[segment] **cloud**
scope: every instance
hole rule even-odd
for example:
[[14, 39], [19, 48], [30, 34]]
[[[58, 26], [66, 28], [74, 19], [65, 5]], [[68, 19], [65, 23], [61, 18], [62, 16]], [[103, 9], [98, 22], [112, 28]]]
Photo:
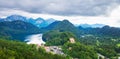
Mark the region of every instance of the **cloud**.
[[118, 5], [120, 4], [120, 1], [118, 0], [0, 0], [0, 10], [3, 10], [5, 8], [10, 9], [14, 9], [21, 10], [32, 13], [37, 13], [46, 14], [61, 15], [72, 16], [74, 15], [77, 16], [75, 15], [79, 16], [77, 15], [84, 16], [95, 16], [104, 15], [109, 12]]
[[91, 24], [95, 24], [97, 23], [104, 24], [116, 27], [120, 27], [119, 24], [120, 26], [120, 11], [119, 13], [120, 9], [120, 0], [73, 0], [75, 1], [71, 0], [0, 0], [0, 17], [4, 17], [14, 14], [16, 14], [28, 17], [28, 18], [33, 17], [31, 18], [36, 18], [41, 17], [45, 19], [52, 18], [59, 20], [67, 19], [74, 24], [80, 24], [84, 23]]
[[116, 7], [118, 8], [114, 8], [114, 10], [108, 15], [111, 17], [115, 17], [116, 18], [120, 17], [120, 5], [118, 6]]
[[45, 19], [51, 18], [55, 18], [54, 19], [62, 21], [62, 20], [67, 19], [74, 24], [84, 24], [85, 23], [90, 24], [94, 24], [99, 23], [100, 24], [104, 24], [116, 27], [120, 27], [119, 24], [120, 26], [120, 20], [119, 13], [120, 15], [119, 9], [120, 11], [120, 6], [119, 6], [112, 11], [111, 12], [108, 16], [66, 16], [56, 15], [46, 14], [32, 13], [20, 10], [15, 10], [9, 9], [2, 11], [0, 11], [0, 17], [6, 17], [10, 15], [16, 14], [21, 15], [26, 17], [31, 18], [31, 17], [35, 19], [36, 18], [41, 17]]

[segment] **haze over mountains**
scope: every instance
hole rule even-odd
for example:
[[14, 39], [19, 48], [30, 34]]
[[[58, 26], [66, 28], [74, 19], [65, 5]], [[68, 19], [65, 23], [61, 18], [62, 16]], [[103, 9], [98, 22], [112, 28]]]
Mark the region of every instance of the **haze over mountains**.
[[80, 37], [80, 35], [89, 34], [96, 35], [101, 36], [99, 35], [112, 36], [117, 36], [118, 38], [120, 30], [119, 28], [111, 27], [107, 26], [103, 24], [95, 24], [91, 25], [87, 24], [82, 24], [78, 26], [73, 25], [72, 23], [67, 20], [59, 21], [55, 20], [51, 18], [47, 20], [45, 20], [42, 18], [32, 19], [34, 18], [28, 18], [23, 16], [17, 15], [10, 15], [12, 16], [8, 16], [7, 18], [1, 18], [0, 21], [1, 21], [0, 24], [0, 34], [4, 36], [9, 36], [15, 39], [19, 39], [23, 41], [24, 41], [25, 36], [32, 34], [35, 34], [44, 33], [48, 31], [55, 30], [57, 30], [61, 32], [67, 31], [71, 32], [77, 36], [78, 37]]
[[[28, 22], [35, 25], [36, 26], [40, 28], [45, 27], [46, 27], [52, 23], [56, 21], [60, 21], [52, 18], [46, 19], [40, 18], [40, 17], [35, 19], [33, 18], [29, 18], [24, 16], [18, 15], [11, 15], [5, 18], [0, 18], [0, 22], [7, 21], [11, 21], [20, 20], [26, 22]], [[106, 25], [102, 24], [77, 24], [77, 26], [82, 26], [84, 28], [92, 27], [93, 28], [98, 28], [96, 27], [100, 28]], [[75, 24], [74, 23], [74, 25], [75, 25]]]
[[5, 18], [2, 18], [1, 17], [0, 22], [7, 21], [13, 21], [18, 20], [26, 22], [33, 24], [38, 27], [41, 28], [41, 27], [45, 27], [52, 23], [52, 22], [57, 21], [51, 18], [49, 19], [37, 18], [38, 19], [29, 18], [19, 15], [12, 15]]
[[86, 28], [101, 28], [105, 26], [104, 24], [80, 24], [81, 27]]

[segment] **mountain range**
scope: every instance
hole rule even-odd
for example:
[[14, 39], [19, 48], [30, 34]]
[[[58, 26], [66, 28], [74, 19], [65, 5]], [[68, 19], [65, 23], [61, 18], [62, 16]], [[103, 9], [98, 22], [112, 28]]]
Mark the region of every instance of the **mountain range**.
[[94, 27], [96, 28], [91, 27], [85, 28], [81, 26], [77, 27], [72, 24], [72, 23], [67, 20], [62, 20], [64, 21], [58, 21], [54, 22], [48, 26], [47, 27], [41, 28], [41, 32], [44, 32], [42, 33], [52, 30], [57, 30], [61, 32], [67, 31], [71, 32], [77, 36], [79, 39], [80, 35], [88, 35], [89, 34], [97, 36], [107, 36], [116, 37], [120, 37], [120, 28], [112, 27], [105, 25], [102, 27]]
[[52, 23], [52, 22], [56, 21], [56, 20], [52, 18], [48, 19], [38, 18], [37, 19], [29, 18], [19, 15], [11, 15], [5, 18], [0, 18], [0, 22], [7, 21], [12, 21], [19, 20], [30, 23], [40, 28], [45, 27]]
[[79, 26], [83, 27], [84, 28], [101, 28], [107, 25], [101, 24], [80, 24]]
[[[58, 20], [52, 18], [46, 19], [40, 18], [40, 17], [35, 19], [31, 18], [28, 18], [24, 16], [18, 15], [11, 15], [5, 18], [0, 18], [0, 22], [7, 21], [12, 21], [19, 20], [30, 23], [40, 28], [45, 27], [46, 27], [52, 23]], [[75, 27], [80, 26], [84, 28], [92, 27], [93, 28], [101, 28], [106, 25], [103, 24], [80, 24]], [[73, 25], [75, 25], [74, 23]]]
[[94, 24], [92, 25], [84, 24], [77, 27], [73, 24], [67, 20], [59, 21], [57, 21], [51, 18], [47, 20], [45, 20], [42, 18], [32, 19], [34, 18], [28, 18], [18, 15], [10, 15], [12, 16], [8, 16], [7, 18], [0, 18], [0, 35], [7, 36], [9, 36], [15, 39], [22, 39], [27, 35], [38, 33], [44, 33], [48, 31], [55, 30], [62, 32], [68, 31], [69, 32], [73, 32], [71, 33], [75, 34], [79, 39], [80, 35], [90, 34], [100, 36], [112, 36], [116, 37], [115, 36], [119, 37], [120, 33], [120, 28], [113, 27], [102, 25], [104, 24]]

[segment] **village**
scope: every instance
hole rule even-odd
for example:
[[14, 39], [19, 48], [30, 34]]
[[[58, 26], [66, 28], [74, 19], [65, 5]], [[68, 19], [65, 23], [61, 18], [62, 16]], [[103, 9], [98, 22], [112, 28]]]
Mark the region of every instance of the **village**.
[[[61, 46], [45, 46], [42, 42], [41, 44], [37, 44], [37, 48], [42, 47], [47, 51], [45, 52], [49, 52], [54, 54], [65, 55], [62, 51], [62, 50]], [[71, 43], [75, 43], [75, 39], [74, 38], [70, 38], [69, 41]]]

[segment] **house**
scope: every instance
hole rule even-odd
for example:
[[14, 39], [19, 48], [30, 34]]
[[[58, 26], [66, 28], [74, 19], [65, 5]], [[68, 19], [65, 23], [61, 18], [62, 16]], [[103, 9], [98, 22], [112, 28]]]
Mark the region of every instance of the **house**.
[[75, 39], [73, 38], [69, 38], [70, 43], [75, 43]]
[[65, 53], [63, 53], [61, 48], [57, 46], [44, 46], [44, 47], [46, 51], [46, 52], [50, 52], [54, 54], [64, 55], [63, 54]]

